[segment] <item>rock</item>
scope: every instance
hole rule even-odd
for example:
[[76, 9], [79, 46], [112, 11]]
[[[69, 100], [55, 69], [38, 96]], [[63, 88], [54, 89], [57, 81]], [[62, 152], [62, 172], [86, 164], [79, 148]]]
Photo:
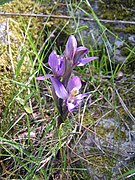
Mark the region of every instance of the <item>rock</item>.
[[123, 46], [124, 42], [125, 41], [116, 40], [115, 42], [116, 48], [121, 48]]
[[[111, 172], [114, 172], [112, 176], [114, 177], [119, 173], [118, 169], [122, 168], [127, 165], [129, 164], [127, 163], [133, 162], [135, 157], [135, 137], [134, 124], [131, 132], [124, 125], [120, 125], [118, 120], [113, 118], [104, 119], [104, 118], [96, 125], [95, 132], [95, 134], [93, 129], [93, 133], [87, 132], [85, 134], [81, 140], [78, 146], [78, 153], [81, 154], [85, 154], [85, 155], [89, 160], [91, 164], [87, 166], [90, 176], [91, 177], [96, 180], [97, 179], [106, 179], [106, 171], [108, 171], [108, 167], [109, 167], [113, 168]], [[116, 161], [110, 161], [110, 157], [108, 153], [108, 152], [112, 152], [115, 154], [119, 153], [119, 157], [117, 157]], [[129, 134], [131, 133], [132, 139], [130, 140]]]
[[121, 55], [121, 50], [116, 49], [115, 53], [112, 59], [113, 59], [113, 61], [119, 64], [121, 64], [125, 62], [126, 62], [126, 57]]
[[132, 36], [128, 36], [130, 37], [128, 38], [130, 42], [134, 45], [135, 45], [135, 35], [130, 35]]
[[5, 45], [7, 45], [8, 41], [7, 40], [7, 34], [6, 29], [7, 25], [6, 21], [2, 22], [0, 24], [0, 44]]

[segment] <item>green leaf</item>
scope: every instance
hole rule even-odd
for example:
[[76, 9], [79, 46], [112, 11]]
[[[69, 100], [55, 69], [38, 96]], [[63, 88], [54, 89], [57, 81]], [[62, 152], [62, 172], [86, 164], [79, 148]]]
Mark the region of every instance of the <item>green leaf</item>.
[[31, 108], [27, 105], [25, 105], [24, 108], [27, 113], [30, 114], [33, 112]]
[[20, 70], [24, 61], [25, 58], [24, 58], [26, 54], [26, 52], [25, 52], [19, 61], [17, 65], [16, 72], [16, 74], [17, 78], [20, 72]]
[[25, 104], [25, 100], [19, 97], [16, 98], [16, 99], [20, 104], [24, 106]]
[[34, 93], [35, 92], [32, 92], [26, 96], [25, 99], [27, 102], [29, 100]]

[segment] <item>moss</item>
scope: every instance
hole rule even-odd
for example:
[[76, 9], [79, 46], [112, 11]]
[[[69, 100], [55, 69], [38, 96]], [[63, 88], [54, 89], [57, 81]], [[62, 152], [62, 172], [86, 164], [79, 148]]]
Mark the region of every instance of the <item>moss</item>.
[[[120, 6], [122, 6], [122, 5], [127, 8], [133, 7], [134, 3], [134, 1], [130, 0], [123, 0], [125, 1], [121, 0], [103, 0], [99, 2], [102, 2], [102, 4], [105, 4], [109, 6], [112, 6], [116, 4]], [[124, 5], [123, 3], [124, 1]]]
[[[131, 20], [133, 16], [133, 12], [132, 12], [128, 10], [130, 4], [131, 6], [132, 8], [132, 2], [130, 3], [128, 1], [124, 1], [124, 5], [122, 1], [116, 0], [111, 1], [107, 0], [109, 1], [102, 1], [102, 4], [100, 0], [98, 3], [98, 5], [99, 9], [97, 13], [99, 17], [103, 19], [114, 20]], [[115, 31], [118, 32], [133, 33], [135, 32], [135, 28], [134, 25], [129, 25], [128, 23], [127, 27], [125, 24], [125, 28], [118, 26], [120, 27], [116, 28], [111, 24], [110, 26], [109, 24], [107, 25], [110, 30], [114, 30], [114, 27], [115, 29]]]
[[[58, 32], [60, 41], [67, 41], [66, 33], [70, 30], [69, 26], [66, 27], [68, 28], [66, 32], [61, 30], [65, 24], [67, 24], [67, 21], [62, 19], [51, 19], [47, 20], [44, 18], [27, 17], [19, 16], [0, 16], [0, 109], [1, 133], [7, 131], [11, 125], [11, 123], [14, 123], [18, 117], [18, 115], [25, 111], [27, 113], [22, 105], [16, 100], [18, 93], [20, 98], [24, 99], [29, 96], [28, 91], [27, 84], [29, 80], [29, 76], [31, 76], [30, 71], [32, 67], [33, 70], [33, 59], [35, 59], [35, 54], [32, 46], [30, 42], [30, 38], [31, 38], [37, 52], [38, 50], [43, 44], [46, 39], [50, 33], [57, 29], [56, 34], [52, 34], [55, 39]], [[43, 6], [40, 4], [30, 0], [29, 1], [25, 0], [14, 0], [7, 4], [0, 6], [0, 11], [10, 12], [31, 13], [36, 13], [40, 14], [41, 13], [48, 14], [52, 13], [52, 9], [54, 14], [60, 14], [55, 8], [53, 3], [49, 4], [45, 0]], [[21, 128], [26, 126], [26, 118], [18, 123]], [[7, 22], [9, 27], [8, 34], [10, 37], [10, 46], [7, 37]], [[52, 45], [53, 38], [50, 38], [47, 43], [47, 46]], [[29, 85], [30, 91], [34, 91], [32, 84]], [[35, 93], [33, 97], [29, 97], [35, 102]], [[25, 34], [28, 26], [29, 26], [28, 31], [28, 35]], [[13, 128], [9, 133], [15, 133]], [[16, 73], [18, 72], [18, 76], [14, 74], [14, 70]], [[10, 48], [11, 53], [12, 54], [8, 53]], [[45, 56], [48, 53], [44, 52]], [[21, 65], [21, 60], [24, 62]], [[14, 129], [17, 129], [16, 125]], [[63, 43], [61, 42], [58, 41], [58, 43]], [[48, 52], [48, 48], [46, 51]], [[18, 68], [20, 68], [19, 72]], [[61, 31], [63, 32], [60, 34]]]
[[125, 28], [117, 27], [115, 29], [116, 32], [120, 32], [129, 33], [135, 34], [135, 29], [134, 25], [127, 25], [129, 26], [125, 25]]
[[130, 52], [128, 48], [127, 47], [123, 47], [121, 50], [121, 55], [124, 56], [128, 56]]
[[[57, 26], [61, 23], [62, 27], [65, 22], [65, 21], [57, 19], [49, 19], [46, 24], [44, 31], [45, 33], [40, 34], [43, 30], [45, 19], [41, 17], [41, 18], [17, 16], [1, 16], [0, 19], [0, 55], [0, 100], [1, 98], [0, 105], [0, 112], [2, 112], [4, 107], [6, 106], [8, 99], [13, 98], [11, 93], [15, 93], [15, 89], [17, 89], [16, 85], [11, 83], [12, 80], [23, 82], [27, 81], [29, 74], [31, 66], [31, 64], [29, 56], [33, 56], [33, 54], [30, 55], [31, 51], [31, 47], [29, 39], [30, 36], [31, 38], [37, 47], [41, 47], [44, 41], [46, 32], [45, 32], [49, 27], [49, 31], [51, 31]], [[31, 0], [27, 1], [28, 0], [13, 0], [12, 2], [4, 4], [5, 5], [0, 6], [0, 11], [6, 12], [23, 13], [40, 13], [49, 14], [51, 10], [55, 8], [53, 3], [50, 7], [50, 4], [46, 4], [42, 5]], [[24, 59], [20, 69], [18, 77], [16, 78], [14, 74], [17, 70], [19, 66], [19, 64], [22, 59], [23, 57]], [[28, 27], [28, 31], [29, 37], [26, 35], [26, 31]], [[6, 37], [9, 36], [10, 38], [10, 42], [9, 44], [9, 39]], [[7, 24], [8, 26], [8, 32], [7, 29]]]
[[114, 140], [118, 141], [121, 140], [126, 140], [126, 133], [122, 131], [118, 131], [118, 130], [114, 132]]
[[101, 155], [97, 153], [95, 157], [95, 154], [93, 157], [92, 155], [88, 158], [86, 159], [88, 160], [93, 164], [91, 165], [94, 171], [95, 169], [95, 172], [93, 173], [100, 177], [100, 175], [103, 176], [103, 175], [107, 175], [108, 178], [109, 174], [110, 172], [111, 174], [111, 169], [109, 169], [115, 165], [115, 161], [112, 157], [110, 160], [110, 156], [104, 155], [103, 154]]
[[1, 0], [0, 3], [0, 5], [5, 4], [3, 3], [7, 3], [13, 0]]
[[[94, 120], [92, 116], [91, 117], [91, 113], [86, 111], [83, 118], [83, 125], [86, 125], [93, 124]], [[81, 118], [81, 117], [80, 116], [80, 118]]]
[[112, 3], [108, 5], [109, 4], [103, 4], [99, 2], [99, 9], [100, 11], [98, 13], [99, 16], [104, 19], [108, 19], [113, 20], [117, 19], [122, 20], [127, 20], [131, 18], [133, 14], [130, 10], [129, 12], [126, 8], [123, 8], [123, 6], [121, 6], [117, 3], [114, 4]]
[[[7, 17], [2, 17], [1, 15], [0, 19], [0, 23], [1, 33], [2, 38], [0, 40], [0, 51], [1, 49], [0, 58], [0, 80], [1, 94], [0, 94], [2, 101], [0, 104], [0, 109], [7, 105], [6, 104], [15, 88], [15, 85], [11, 83], [11, 80], [14, 79], [15, 72], [20, 59], [19, 56], [23, 46], [24, 36], [25, 31], [23, 31], [22, 27], [24, 23], [25, 20], [25, 24], [29, 22], [28, 21], [27, 18], [22, 21], [20, 21], [20, 17], [13, 17], [15, 18]], [[0, 6], [0, 10], [8, 12], [19, 12], [16, 10], [21, 9], [18, 7], [23, 7], [24, 13], [25, 11], [25, 7], [27, 11], [28, 10], [28, 6], [30, 7], [34, 6], [33, 2], [29, 0], [29, 3], [27, 3], [23, 0], [18, 2], [16, 0], [12, 2], [11, 3]], [[28, 57], [26, 57], [21, 67], [20, 74], [21, 78], [19, 79], [20, 81], [25, 80], [27, 76], [31, 65], [28, 59]], [[27, 40], [25, 44], [26, 48], [28, 48], [28, 42]]]

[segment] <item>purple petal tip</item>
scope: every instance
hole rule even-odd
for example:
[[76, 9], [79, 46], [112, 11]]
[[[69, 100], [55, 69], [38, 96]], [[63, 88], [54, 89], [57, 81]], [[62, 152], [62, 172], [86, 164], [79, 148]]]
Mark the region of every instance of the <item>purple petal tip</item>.
[[36, 80], [44, 80], [46, 78], [43, 76], [40, 76], [36, 77]]

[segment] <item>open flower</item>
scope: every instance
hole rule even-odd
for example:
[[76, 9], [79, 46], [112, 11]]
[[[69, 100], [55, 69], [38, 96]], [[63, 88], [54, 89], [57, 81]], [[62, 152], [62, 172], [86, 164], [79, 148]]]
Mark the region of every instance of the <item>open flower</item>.
[[82, 57], [88, 53], [88, 49], [87, 48], [82, 46], [78, 47], [77, 46], [77, 42], [75, 37], [73, 36], [75, 35], [70, 35], [68, 40], [66, 44], [65, 54], [66, 58], [70, 61], [72, 61], [73, 68], [75, 66], [83, 66], [87, 63], [93, 60], [97, 59], [97, 57], [90, 57], [84, 58]]
[[83, 99], [83, 98], [87, 96], [87, 94], [79, 94], [79, 91], [82, 85], [80, 78], [78, 76], [74, 76], [74, 77], [70, 79], [67, 86], [67, 91], [66, 89], [62, 83], [61, 83], [59, 79], [52, 77], [51, 78], [52, 84], [54, 88], [56, 95], [60, 98], [64, 100], [65, 100], [66, 104], [68, 108], [68, 111], [71, 112], [75, 107], [79, 105]]
[[64, 74], [65, 70], [65, 61], [63, 56], [58, 56], [55, 51], [51, 51], [53, 52], [49, 55], [48, 63], [51, 68], [53, 74], [46, 74], [46, 76], [40, 76], [35, 79], [39, 80], [43, 80], [49, 78], [53, 76], [57, 78], [59, 78]]

